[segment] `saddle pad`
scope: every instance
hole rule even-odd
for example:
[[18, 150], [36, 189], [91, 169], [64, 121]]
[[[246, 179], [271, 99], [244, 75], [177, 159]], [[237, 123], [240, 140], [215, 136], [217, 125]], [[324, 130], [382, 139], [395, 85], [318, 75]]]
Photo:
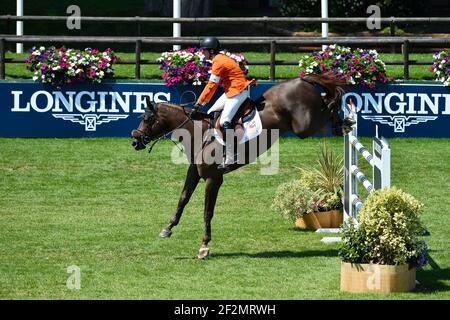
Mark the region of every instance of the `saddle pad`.
[[[262, 123], [259, 114], [255, 108], [253, 108], [252, 112], [242, 120], [242, 124], [244, 133], [242, 137], [238, 143], [241, 144], [253, 139], [260, 135], [262, 131]], [[226, 145], [222, 138], [220, 132], [217, 131], [217, 129], [214, 129], [214, 133], [215, 139], [222, 145]]]

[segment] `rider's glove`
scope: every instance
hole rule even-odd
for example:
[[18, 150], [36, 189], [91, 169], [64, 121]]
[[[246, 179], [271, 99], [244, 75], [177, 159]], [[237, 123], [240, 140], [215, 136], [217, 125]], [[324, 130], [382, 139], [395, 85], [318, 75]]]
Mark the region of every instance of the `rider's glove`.
[[190, 114], [190, 116], [191, 118], [195, 116], [201, 108], [203, 106], [201, 105], [197, 103], [197, 104], [194, 105], [192, 110]]

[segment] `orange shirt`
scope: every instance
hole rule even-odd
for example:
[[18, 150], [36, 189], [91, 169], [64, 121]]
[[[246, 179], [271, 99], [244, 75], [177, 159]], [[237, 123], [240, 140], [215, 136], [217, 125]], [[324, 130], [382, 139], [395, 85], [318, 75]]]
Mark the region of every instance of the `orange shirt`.
[[223, 54], [217, 54], [212, 61], [212, 70], [210, 79], [198, 99], [198, 103], [204, 105], [210, 101], [220, 83], [222, 83], [226, 97], [232, 97], [242, 92], [250, 84], [255, 84], [255, 79], [247, 80], [238, 63], [231, 58]]

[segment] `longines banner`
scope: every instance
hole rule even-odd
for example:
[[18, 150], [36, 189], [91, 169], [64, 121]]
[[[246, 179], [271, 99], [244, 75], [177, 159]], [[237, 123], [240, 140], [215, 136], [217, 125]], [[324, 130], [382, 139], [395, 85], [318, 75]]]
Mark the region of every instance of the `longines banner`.
[[[131, 130], [137, 126], [140, 121], [139, 117], [144, 111], [146, 97], [155, 102], [167, 101], [178, 104], [194, 102], [201, 91], [202, 87], [194, 86], [167, 87], [162, 83], [130, 82], [116, 82], [94, 85], [75, 85], [57, 88], [28, 81], [0, 81], [0, 137], [82, 137], [129, 136]], [[373, 136], [375, 132], [375, 125], [378, 125], [380, 134], [386, 137], [441, 137], [450, 138], [450, 89], [433, 82], [405, 83], [382, 86], [372, 89], [353, 87], [342, 97], [346, 104], [351, 100], [358, 113], [358, 135], [363, 136]], [[276, 83], [264, 82], [251, 89], [251, 99], [256, 99]], [[214, 98], [221, 94], [220, 89]]]

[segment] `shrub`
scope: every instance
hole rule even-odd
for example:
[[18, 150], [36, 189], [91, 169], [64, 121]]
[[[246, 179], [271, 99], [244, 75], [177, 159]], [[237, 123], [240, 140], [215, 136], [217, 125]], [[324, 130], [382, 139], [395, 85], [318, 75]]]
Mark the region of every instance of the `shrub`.
[[[161, 64], [160, 69], [164, 71], [162, 77], [165, 81], [167, 87], [174, 85], [200, 85], [205, 84], [209, 80], [211, 69], [211, 62], [206, 60], [202, 49], [190, 48], [187, 49], [168, 52], [164, 52], [158, 60]], [[232, 53], [226, 50], [223, 50], [219, 52], [228, 56], [237, 62], [245, 75], [248, 73], [248, 62], [242, 54], [236, 53]]]
[[114, 74], [113, 69], [113, 64], [119, 60], [119, 59], [111, 49], [107, 49], [102, 52], [96, 49], [87, 48], [84, 50], [60, 48], [56, 48], [53, 46], [48, 48], [42, 47], [38, 48], [34, 47], [28, 50], [30, 56], [26, 59], [27, 69], [33, 72], [33, 80], [58, 86], [65, 84], [86, 83], [99, 83], [105, 78], [112, 78]]
[[433, 72], [436, 81], [440, 81], [443, 82], [444, 86], [450, 86], [450, 50], [445, 50], [447, 51], [436, 52], [433, 56], [434, 60], [433, 64], [430, 68], [431, 72]]
[[277, 189], [274, 201], [273, 200], [272, 208], [280, 212], [282, 216], [293, 221], [312, 211], [312, 200], [314, 193], [304, 181], [297, 179], [292, 181], [281, 184]]
[[[363, 0], [356, 1], [352, 0], [329, 0], [329, 17], [356, 17], [367, 16], [366, 10], [369, 5], [376, 4], [381, 8], [383, 16], [402, 16], [406, 17], [417, 16], [422, 16], [429, 9], [419, 1], [413, 0], [379, 0], [375, 1]], [[319, 17], [320, 13], [321, 0], [281, 0], [280, 13], [285, 16], [295, 16], [304, 17], [306, 16]]]
[[301, 167], [301, 178], [315, 193], [313, 204], [314, 211], [319, 211], [340, 210], [342, 207], [343, 181], [343, 161], [342, 157], [336, 157], [326, 143], [322, 143], [320, 146], [320, 152], [318, 156], [316, 167], [307, 169]]
[[357, 49], [352, 51], [350, 48], [336, 45], [330, 45], [323, 50], [310, 55], [306, 55], [298, 62], [301, 69], [299, 76], [302, 77], [309, 74], [318, 74], [325, 73], [339, 80], [344, 80], [349, 84], [356, 84], [373, 88], [378, 83], [386, 83], [394, 79], [386, 77], [386, 68], [384, 62], [380, 59], [376, 50]]
[[426, 261], [425, 256], [427, 248], [424, 242], [419, 242], [417, 238], [423, 231], [423, 227], [420, 221], [419, 213], [423, 205], [410, 195], [394, 187], [393, 187], [375, 191], [368, 196], [359, 214], [359, 224], [357, 228], [351, 223], [343, 229], [343, 242], [340, 252], [341, 257], [345, 262], [360, 263], [372, 263], [388, 265], [396, 265], [410, 263], [420, 266]]
[[369, 257], [367, 257], [367, 253], [370, 251], [365, 240], [366, 234], [363, 226], [356, 227], [354, 220], [350, 217], [347, 222], [342, 225], [342, 242], [339, 251], [339, 255], [342, 260], [349, 263], [369, 263]]

